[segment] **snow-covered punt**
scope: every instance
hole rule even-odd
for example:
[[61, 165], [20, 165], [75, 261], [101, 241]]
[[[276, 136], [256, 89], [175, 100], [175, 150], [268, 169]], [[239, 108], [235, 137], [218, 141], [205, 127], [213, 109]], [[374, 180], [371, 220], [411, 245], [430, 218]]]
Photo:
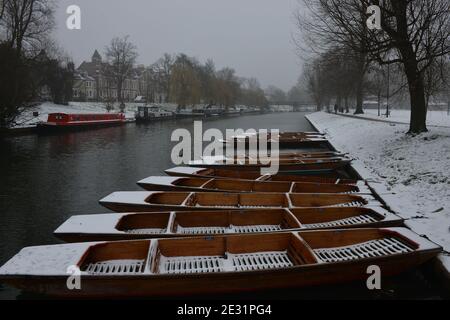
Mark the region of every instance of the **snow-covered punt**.
[[[328, 145], [328, 141], [325, 137], [323, 133], [315, 132], [281, 132], [283, 133], [276, 134], [268, 133], [266, 137], [268, 143], [273, 142], [277, 142], [279, 145], [279, 147], [294, 148], [305, 147], [323, 147]], [[251, 146], [251, 142], [259, 142], [260, 134], [248, 133], [246, 134], [238, 135], [222, 141], [223, 143], [228, 145], [232, 145], [237, 148], [243, 146], [247, 147]]]
[[38, 128], [42, 130], [65, 129], [71, 129], [86, 128], [96, 126], [103, 126], [118, 125], [122, 124], [126, 122], [125, 115], [122, 113], [110, 113], [102, 114], [98, 113], [92, 114], [78, 114], [56, 113], [52, 113], [48, 115], [48, 122], [43, 122], [38, 124]]
[[273, 175], [269, 174], [265, 175], [261, 174], [260, 170], [256, 171], [240, 171], [218, 168], [208, 168], [186, 167], [176, 167], [165, 170], [165, 173], [170, 176], [181, 177], [194, 177], [217, 178], [226, 178], [241, 179], [259, 181], [273, 181], [302, 182], [325, 183], [341, 184], [364, 185], [364, 181], [340, 178], [333, 175], [296, 175], [292, 175], [281, 173]]
[[320, 158], [276, 158], [253, 158], [251, 157], [235, 158], [230, 159], [225, 157], [205, 157], [200, 160], [189, 161], [189, 166], [193, 167], [210, 168], [219, 168], [232, 170], [249, 171], [254, 171], [261, 170], [261, 168], [274, 166], [273, 162], [277, 160], [278, 171], [281, 172], [304, 173], [314, 174], [331, 172], [345, 167], [350, 164], [352, 160], [346, 157]]
[[224, 234], [265, 233], [321, 229], [401, 226], [403, 222], [401, 218], [381, 207], [362, 208], [357, 207], [339, 208], [270, 209], [246, 210], [200, 211], [144, 213], [122, 213], [72, 216], [53, 233], [57, 237], [68, 242], [98, 241], [105, 240], [128, 240], [173, 237], [202, 236]]
[[[248, 235], [220, 236], [186, 238], [84, 243], [25, 248], [0, 268], [0, 281], [23, 290], [55, 296], [90, 297], [137, 297], [245, 291], [306, 286], [367, 279], [367, 268], [371, 265], [380, 266], [383, 276], [395, 275], [424, 263], [438, 254], [442, 248], [404, 228], [387, 229], [355, 229], [295, 232]], [[75, 266], [81, 270], [80, 289], [68, 288], [70, 271]]]
[[210, 192], [276, 192], [285, 193], [289, 192], [296, 193], [349, 193], [372, 194], [370, 189], [365, 184], [355, 185], [351, 185], [324, 183], [298, 182], [255, 181], [251, 180], [229, 179], [219, 178], [174, 177], [162, 176], [151, 176], [142, 180], [138, 181], [138, 185], [149, 191], [187, 191]]
[[184, 211], [193, 210], [215, 210], [238, 209], [255, 209], [270, 208], [277, 209], [281, 208], [328, 207], [351, 207], [374, 206], [382, 206], [373, 196], [365, 195], [333, 194], [279, 193], [241, 193], [181, 192], [146, 192], [133, 191], [131, 192], [115, 192], [100, 200], [100, 204], [111, 210], [118, 212]]

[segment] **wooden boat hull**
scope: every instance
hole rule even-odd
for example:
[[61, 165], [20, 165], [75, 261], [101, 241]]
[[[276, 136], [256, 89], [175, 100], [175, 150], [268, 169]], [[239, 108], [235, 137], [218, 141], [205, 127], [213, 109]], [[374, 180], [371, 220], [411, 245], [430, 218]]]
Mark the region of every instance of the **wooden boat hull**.
[[349, 207], [382, 206], [374, 197], [367, 195], [329, 194], [284, 193], [225, 193], [191, 192], [115, 192], [100, 200], [99, 203], [105, 207], [116, 212], [145, 212], [168, 211], [185, 211], [200, 210], [204, 211], [241, 209], [267, 209], [329, 207]]
[[146, 212], [169, 211], [186, 211], [197, 210], [202, 211], [240, 209], [266, 209], [328, 207], [345, 206], [353, 207], [370, 206], [380, 206], [381, 204], [371, 196], [366, 195], [328, 194], [296, 194], [292, 193], [288, 194], [276, 193], [230, 193], [184, 192], [115, 192], [100, 200], [100, 204], [109, 209], [118, 212]]
[[[323, 134], [319, 133], [279, 133], [281, 134], [273, 139], [278, 143], [280, 148], [316, 148], [325, 147], [329, 145], [328, 141]], [[229, 140], [224, 140], [223, 143], [227, 146], [232, 145], [236, 149], [241, 148], [245, 148], [247, 149], [251, 147], [251, 141], [256, 143], [259, 148], [259, 136], [248, 136], [244, 137], [235, 137]], [[267, 144], [270, 149], [270, 142], [272, 141], [270, 135], [267, 138]]]
[[286, 210], [281, 209], [259, 210], [194, 211], [180, 212], [142, 213], [122, 213], [74, 216], [70, 218], [54, 231], [54, 236], [66, 242], [77, 242], [115, 240], [126, 240], [183, 237], [220, 235], [245, 234], [263, 234], [263, 233], [326, 229], [365, 228], [394, 227], [403, 225], [403, 219], [380, 207], [370, 208], [321, 208]]
[[[278, 172], [295, 173], [300, 173], [307, 172], [317, 174], [333, 171], [343, 168], [347, 166], [351, 163], [351, 160], [331, 161], [324, 160], [323, 162], [305, 163], [286, 163], [280, 162], [278, 166]], [[260, 170], [265, 167], [268, 169], [269, 165], [253, 164], [248, 164], [244, 165], [238, 164], [210, 164], [202, 161], [198, 163], [194, 162], [189, 163], [189, 166], [193, 167], [202, 168], [215, 168], [232, 170], [249, 171], [256, 171]]]
[[[305, 257], [317, 244], [309, 246], [312, 238], [317, 243], [322, 238], [326, 241], [339, 238], [333, 245], [351, 243], [360, 238], [360, 234], [369, 234], [376, 233], [392, 235], [416, 247], [405, 253], [382, 254], [376, 257], [336, 262], [317, 262], [313, 255], [302, 263], [288, 267], [249, 271], [189, 273], [156, 273], [152, 271], [148, 274], [126, 275], [93, 274], [81, 275], [81, 290], [68, 290], [67, 285], [68, 276], [64, 270], [44, 275], [36, 274], [36, 270], [26, 274], [21, 270], [27, 270], [31, 262], [26, 260], [27, 265], [20, 267], [16, 274], [11, 267], [16, 263], [23, 262], [24, 257], [13, 258], [0, 269], [0, 281], [25, 291], [60, 297], [93, 298], [147, 297], [176, 296], [200, 294], [212, 294], [291, 288], [340, 283], [359, 280], [365, 283], [368, 276], [367, 271], [369, 266], [375, 265], [380, 267], [382, 277], [395, 275], [420, 265], [436, 256], [443, 249], [406, 229], [353, 229], [346, 231], [342, 230], [332, 231], [314, 231], [295, 233], [223, 237], [207, 239], [184, 239], [160, 240], [156, 243], [155, 250], [162, 244], [167, 248], [167, 241], [171, 241], [171, 252], [181, 254], [183, 250], [204, 255], [208, 252], [217, 251], [219, 247], [234, 251], [237, 244], [242, 245], [240, 251], [254, 250], [255, 247], [280, 247], [280, 242], [291, 241], [285, 244], [293, 247]], [[93, 250], [102, 250], [103, 259], [108, 259], [114, 252], [107, 252], [108, 248], [122, 247], [128, 248], [136, 245], [132, 242], [86, 244], [87, 250], [79, 262], [81, 269], [91, 259], [95, 258]], [[152, 254], [150, 264], [160, 265], [161, 261]], [[78, 250], [78, 254], [71, 256], [78, 257], [84, 250]], [[71, 264], [70, 259], [61, 265]], [[39, 270], [41, 262], [39, 261], [36, 266]], [[120, 255], [130, 254], [125, 252]]]
[[165, 173], [170, 176], [177, 177], [191, 177], [210, 178], [231, 179], [229, 178], [237, 179], [259, 181], [293, 182], [329, 183], [338, 184], [349, 184], [354, 185], [358, 183], [358, 180], [348, 179], [342, 179], [330, 173], [318, 175], [309, 174], [305, 175], [297, 175], [293, 174], [291, 175], [284, 173], [279, 173], [275, 175], [261, 175], [260, 170], [254, 171], [240, 171], [225, 169], [189, 167], [177, 167], [165, 170]]
[[343, 263], [338, 266], [333, 267], [333, 271], [325, 265], [311, 267], [307, 269], [287, 271], [280, 274], [273, 272], [260, 272], [237, 276], [220, 274], [201, 277], [197, 275], [188, 275], [181, 281], [174, 279], [138, 279], [134, 277], [112, 277], [107, 280], [103, 277], [93, 278], [82, 282], [82, 290], [67, 290], [67, 277], [55, 277], [51, 279], [47, 277], [31, 276], [26, 279], [10, 277], [1, 281], [6, 284], [27, 292], [62, 298], [131, 298], [177, 296], [250, 292], [265, 290], [298, 288], [314, 286], [345, 283], [358, 280], [365, 283], [368, 277], [367, 268], [372, 265], [376, 265], [381, 268], [383, 277], [394, 276], [413, 268], [417, 267], [434, 257], [435, 253], [430, 253], [419, 256], [403, 257], [369, 261], [362, 265], [354, 263]]
[[139, 186], [148, 191], [186, 191], [209, 192], [276, 192], [285, 193], [289, 192], [298, 193], [350, 193], [371, 194], [369, 187], [362, 182], [357, 185], [332, 184], [300, 182], [274, 182], [233, 179], [200, 178], [178, 177], [152, 176], [136, 182]]

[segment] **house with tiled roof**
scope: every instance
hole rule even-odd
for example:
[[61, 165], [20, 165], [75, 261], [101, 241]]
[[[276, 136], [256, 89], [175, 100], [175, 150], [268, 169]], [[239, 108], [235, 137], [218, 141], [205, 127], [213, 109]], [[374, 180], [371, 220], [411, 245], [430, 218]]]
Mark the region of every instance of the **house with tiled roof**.
[[[73, 96], [74, 100], [83, 101], [117, 101], [117, 85], [115, 79], [108, 74], [107, 62], [103, 62], [101, 55], [96, 49], [90, 60], [92, 61], [83, 61], [76, 71], [73, 89]], [[138, 69], [133, 69], [129, 77], [123, 82], [122, 95], [125, 101], [134, 101], [135, 98], [142, 95], [141, 89], [146, 87], [144, 73]]]

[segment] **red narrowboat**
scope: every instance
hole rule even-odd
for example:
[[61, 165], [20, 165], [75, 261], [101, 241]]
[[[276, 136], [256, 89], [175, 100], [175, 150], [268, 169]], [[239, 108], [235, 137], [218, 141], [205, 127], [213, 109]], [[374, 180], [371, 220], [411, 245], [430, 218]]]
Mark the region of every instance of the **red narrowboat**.
[[76, 114], [56, 113], [52, 113], [48, 115], [48, 121], [38, 124], [38, 128], [42, 130], [58, 130], [81, 129], [101, 126], [105, 126], [120, 125], [126, 122], [125, 116], [123, 113], [89, 114]]

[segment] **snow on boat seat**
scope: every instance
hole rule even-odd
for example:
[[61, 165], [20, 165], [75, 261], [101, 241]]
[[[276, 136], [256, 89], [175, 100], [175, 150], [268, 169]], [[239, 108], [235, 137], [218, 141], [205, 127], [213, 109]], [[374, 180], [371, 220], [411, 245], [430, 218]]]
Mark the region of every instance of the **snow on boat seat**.
[[225, 270], [224, 265], [224, 259], [219, 256], [209, 256], [187, 257], [168, 257], [160, 256], [159, 267], [159, 273], [164, 274], [172, 274], [195, 273], [199, 273], [222, 272]]
[[249, 254], [245, 254], [231, 255], [230, 258], [232, 259], [233, 267], [234, 271], [246, 271], [257, 270], [272, 269], [285, 268], [294, 266], [294, 263], [290, 259], [286, 250], [285, 252], [269, 252]]
[[170, 213], [153, 213], [151, 216], [142, 214], [138, 214], [126, 215], [122, 216], [116, 226], [116, 230], [122, 231], [129, 234], [134, 234], [138, 235], [145, 234], [153, 235], [166, 233], [170, 217]]
[[176, 233], [181, 234], [190, 234], [194, 235], [199, 234], [223, 234], [230, 233], [230, 230], [231, 231], [229, 227], [216, 226], [200, 227], [186, 227], [178, 226], [176, 232]]
[[113, 260], [109, 261], [105, 261], [93, 263], [90, 263], [85, 267], [85, 271], [90, 274], [102, 274], [121, 275], [125, 275], [140, 274], [144, 272], [145, 266], [145, 260]]
[[138, 229], [122, 230], [126, 233], [131, 234], [141, 235], [145, 234], [154, 235], [158, 235], [166, 233], [167, 229], [165, 227], [164, 229], [160, 228], [141, 228], [143, 229]]
[[360, 224], [373, 223], [380, 221], [380, 218], [377, 219], [376, 217], [370, 214], [362, 214], [364, 215], [360, 215], [346, 218], [333, 221], [319, 223], [303, 224], [301, 225], [305, 228], [311, 229], [322, 228], [327, 228], [344, 226]]
[[350, 207], [365, 206], [363, 205], [367, 204], [362, 201], [353, 201], [351, 202], [339, 204], [335, 205], [338, 207]]
[[245, 226], [232, 226], [233, 231], [236, 233], [250, 233], [265, 232], [280, 231], [283, 229], [281, 225], [247, 225]]
[[208, 273], [215, 272], [228, 272], [247, 271], [271, 269], [285, 268], [294, 266], [288, 255], [287, 251], [282, 251], [278, 252], [263, 252], [239, 254], [233, 254], [227, 253], [224, 257], [220, 256], [208, 256], [186, 257], [160, 257], [160, 264], [159, 273], [164, 274]]
[[199, 234], [220, 234], [243, 233], [251, 233], [266, 232], [281, 231], [282, 229], [281, 225], [250, 225], [236, 226], [232, 225], [227, 227], [216, 226], [202, 227], [186, 227], [178, 226], [176, 232], [176, 233], [181, 234], [190, 234], [194, 235]]
[[304, 264], [317, 263], [317, 259], [304, 241], [296, 235], [291, 233], [270, 234], [255, 236], [249, 241], [244, 241], [244, 236], [230, 237], [226, 238], [220, 237], [193, 238], [184, 240], [180, 239], [164, 240], [159, 241], [160, 247], [158, 252], [157, 267], [153, 269], [159, 274], [180, 274], [226, 272], [238, 272], [288, 268]]
[[145, 270], [150, 245], [150, 241], [134, 241], [132, 242], [121, 242], [117, 243], [109, 242], [96, 244], [90, 247], [80, 263], [79, 263], [81, 271], [91, 275], [130, 275], [143, 274]]
[[333, 262], [337, 262], [348, 261], [358, 259], [378, 257], [392, 255], [396, 254], [413, 252], [414, 248], [395, 238], [383, 238], [352, 245], [342, 247], [319, 249], [314, 250], [314, 253], [318, 256], [319, 261], [328, 263]]

